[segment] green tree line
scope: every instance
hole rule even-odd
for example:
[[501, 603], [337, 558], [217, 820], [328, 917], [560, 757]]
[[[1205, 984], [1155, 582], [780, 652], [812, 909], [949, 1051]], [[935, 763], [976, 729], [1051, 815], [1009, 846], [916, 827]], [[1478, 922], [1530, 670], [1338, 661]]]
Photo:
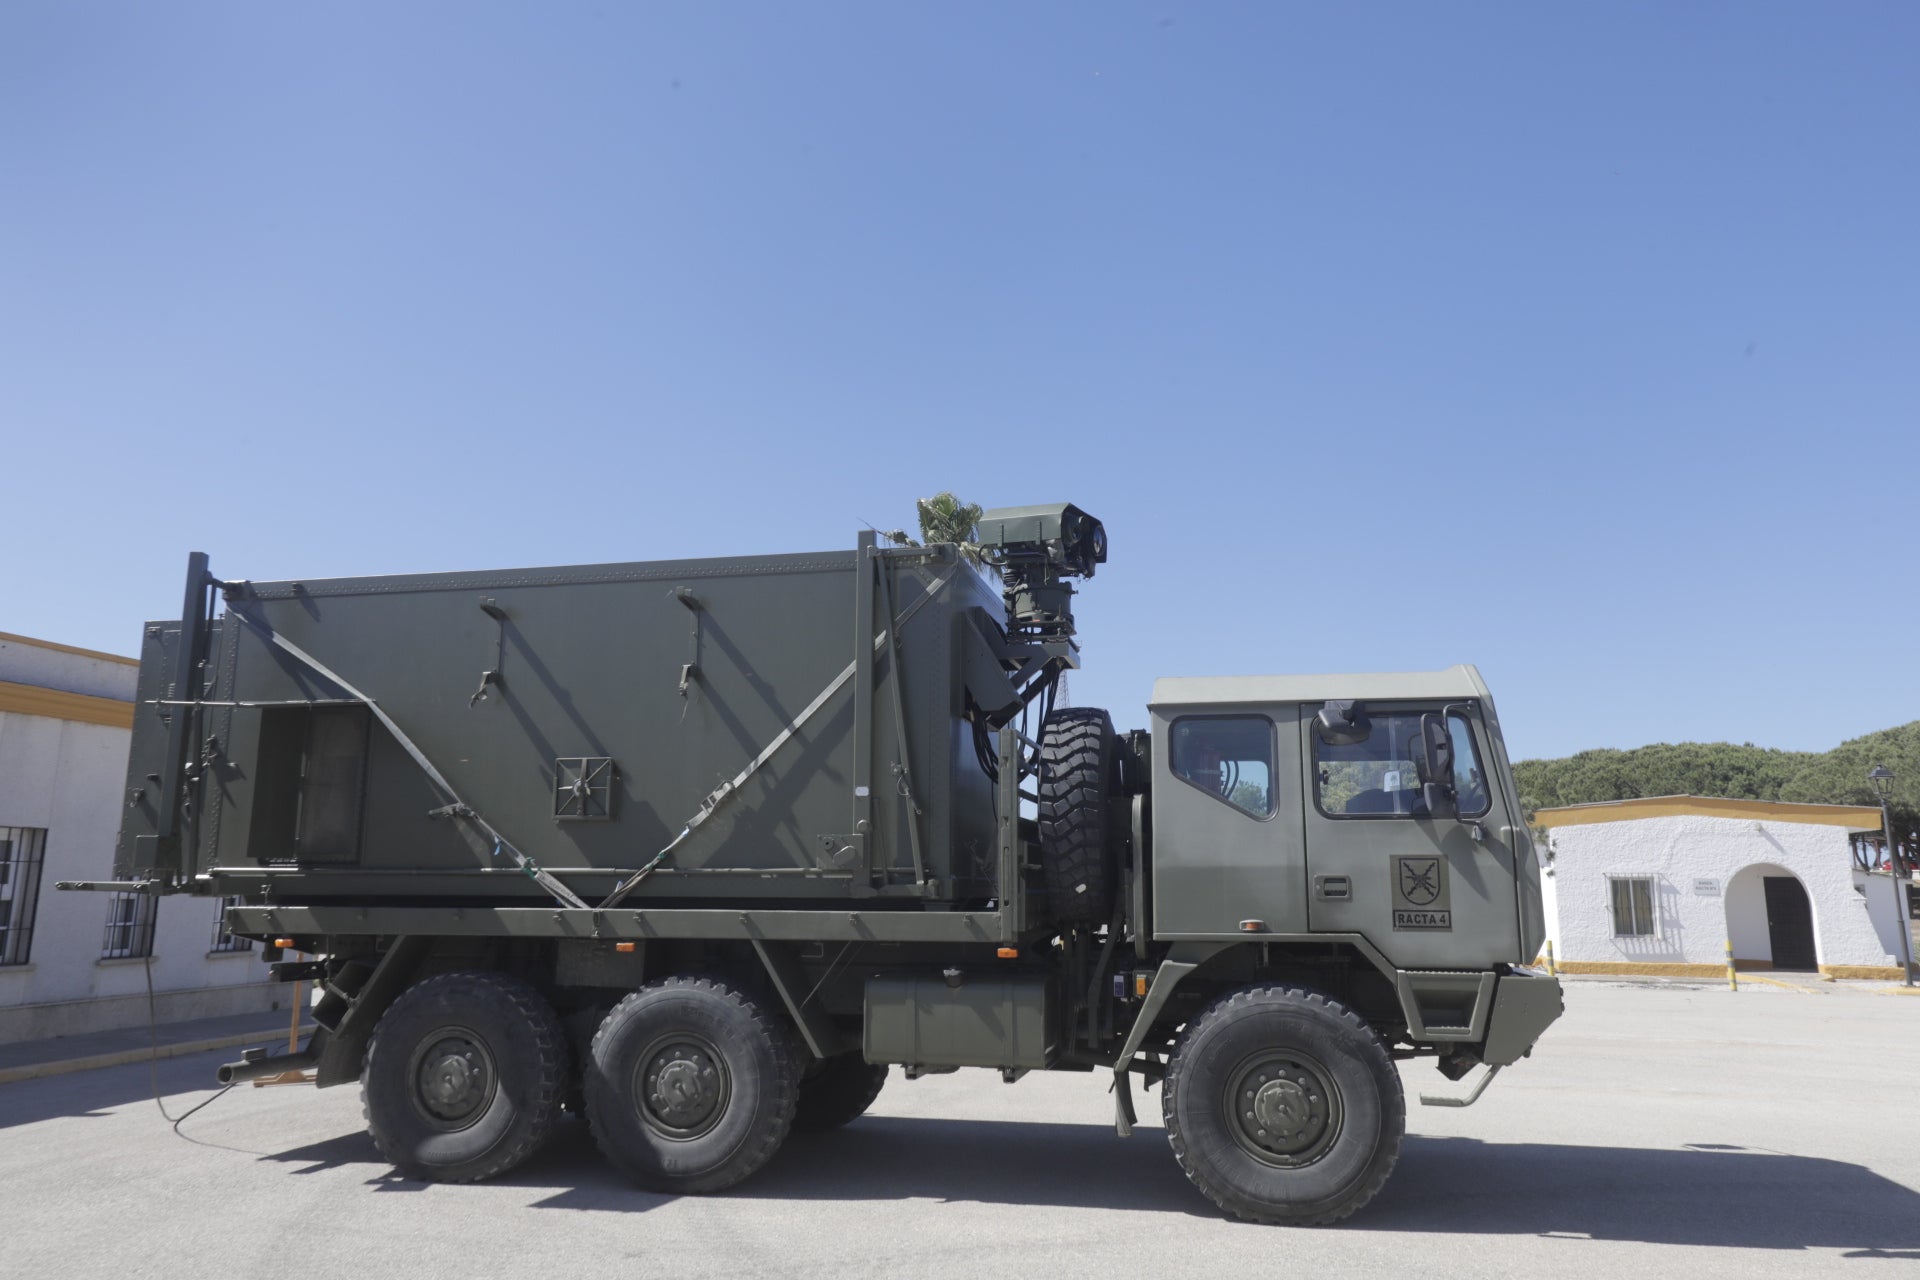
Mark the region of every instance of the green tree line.
[[1521, 761], [1514, 766], [1520, 794], [1541, 808], [1669, 795], [1684, 795], [1807, 803], [1877, 805], [1879, 801], [1866, 776], [1876, 764], [1895, 772], [1892, 796], [1897, 828], [1910, 826], [1920, 814], [1920, 720], [1852, 739], [1826, 752], [1792, 752], [1735, 743], [1659, 743], [1628, 750], [1594, 749], [1558, 759]]

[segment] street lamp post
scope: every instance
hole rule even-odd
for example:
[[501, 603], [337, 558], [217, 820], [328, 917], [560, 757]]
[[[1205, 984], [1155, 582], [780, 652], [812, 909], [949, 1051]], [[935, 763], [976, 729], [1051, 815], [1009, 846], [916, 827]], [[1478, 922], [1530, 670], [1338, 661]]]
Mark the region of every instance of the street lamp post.
[[1903, 970], [1904, 986], [1913, 987], [1913, 961], [1912, 934], [1909, 909], [1910, 877], [1905, 873], [1903, 860], [1899, 854], [1890, 812], [1890, 793], [1896, 774], [1881, 765], [1875, 765], [1866, 777], [1880, 800], [1890, 877], [1894, 882], [1896, 917], [1903, 955]]

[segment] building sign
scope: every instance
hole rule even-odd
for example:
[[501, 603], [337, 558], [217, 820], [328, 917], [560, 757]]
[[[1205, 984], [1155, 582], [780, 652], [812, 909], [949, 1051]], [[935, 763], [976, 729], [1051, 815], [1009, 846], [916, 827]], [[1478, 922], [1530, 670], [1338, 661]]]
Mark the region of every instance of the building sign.
[[1717, 896], [1721, 893], [1720, 882], [1716, 879], [1694, 879], [1693, 884], [1693, 890], [1697, 895], [1708, 896]]

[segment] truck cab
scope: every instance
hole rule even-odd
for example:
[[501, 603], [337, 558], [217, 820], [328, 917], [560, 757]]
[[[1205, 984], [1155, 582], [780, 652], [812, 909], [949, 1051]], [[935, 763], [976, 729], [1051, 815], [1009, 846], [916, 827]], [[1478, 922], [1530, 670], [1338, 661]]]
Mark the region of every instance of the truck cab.
[[[1531, 962], [1545, 939], [1539, 870], [1522, 820], [1491, 695], [1476, 668], [1459, 666], [1432, 673], [1165, 679], [1156, 683], [1151, 709], [1154, 742], [1163, 744], [1154, 769], [1152, 930], [1157, 941], [1245, 940], [1250, 932], [1277, 941], [1327, 935], [1366, 942], [1397, 968], [1485, 968]], [[1452, 758], [1448, 777], [1428, 778], [1421, 722], [1431, 716], [1443, 723]], [[1425, 791], [1431, 782], [1453, 802], [1431, 812]], [[1331, 730], [1321, 716], [1331, 704], [1342, 717]]]
[[1324, 970], [1329, 953], [1354, 961], [1342, 985], [1407, 1047], [1433, 1048], [1457, 1059], [1485, 1036], [1499, 975], [1532, 964], [1545, 938], [1541, 881], [1491, 694], [1476, 667], [1461, 665], [1434, 672], [1161, 679], [1150, 702], [1152, 753], [1151, 857], [1140, 911], [1157, 946], [1260, 943], [1268, 964], [1277, 956]]

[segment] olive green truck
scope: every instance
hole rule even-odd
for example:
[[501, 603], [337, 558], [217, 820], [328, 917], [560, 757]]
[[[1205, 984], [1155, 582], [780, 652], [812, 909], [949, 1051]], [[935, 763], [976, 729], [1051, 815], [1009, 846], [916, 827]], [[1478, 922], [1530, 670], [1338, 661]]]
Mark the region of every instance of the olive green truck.
[[1134, 1126], [1134, 1083], [1157, 1087], [1174, 1156], [1200, 1190], [1232, 1215], [1268, 1223], [1330, 1223], [1368, 1202], [1393, 1170], [1406, 1124], [1398, 1060], [1429, 1056], [1452, 1082], [1482, 1067], [1470, 1103], [1494, 1072], [1522, 1058], [1563, 1007], [1557, 982], [1527, 967], [1544, 938], [1540, 880], [1491, 697], [1475, 669], [1376, 675], [1162, 679], [1146, 729], [1117, 734], [1104, 711], [1055, 704], [1062, 671], [1078, 667], [1072, 585], [1107, 559], [1105, 529], [1073, 505], [990, 511], [968, 547], [885, 544], [868, 532], [851, 551], [309, 581], [222, 581], [191, 556], [182, 618], [146, 627], [116, 880], [65, 887], [220, 896], [231, 931], [259, 941], [275, 979], [314, 983], [314, 1033], [299, 1051], [221, 1067], [226, 1083], [305, 1067], [321, 1088], [360, 1081], [373, 1140], [406, 1176], [466, 1182], [511, 1170], [574, 1110], [615, 1167], [657, 1192], [718, 1192], [765, 1165], [792, 1129], [829, 1129], [862, 1115], [894, 1066], [908, 1079], [963, 1068], [1106, 1072], [1122, 1137]]

